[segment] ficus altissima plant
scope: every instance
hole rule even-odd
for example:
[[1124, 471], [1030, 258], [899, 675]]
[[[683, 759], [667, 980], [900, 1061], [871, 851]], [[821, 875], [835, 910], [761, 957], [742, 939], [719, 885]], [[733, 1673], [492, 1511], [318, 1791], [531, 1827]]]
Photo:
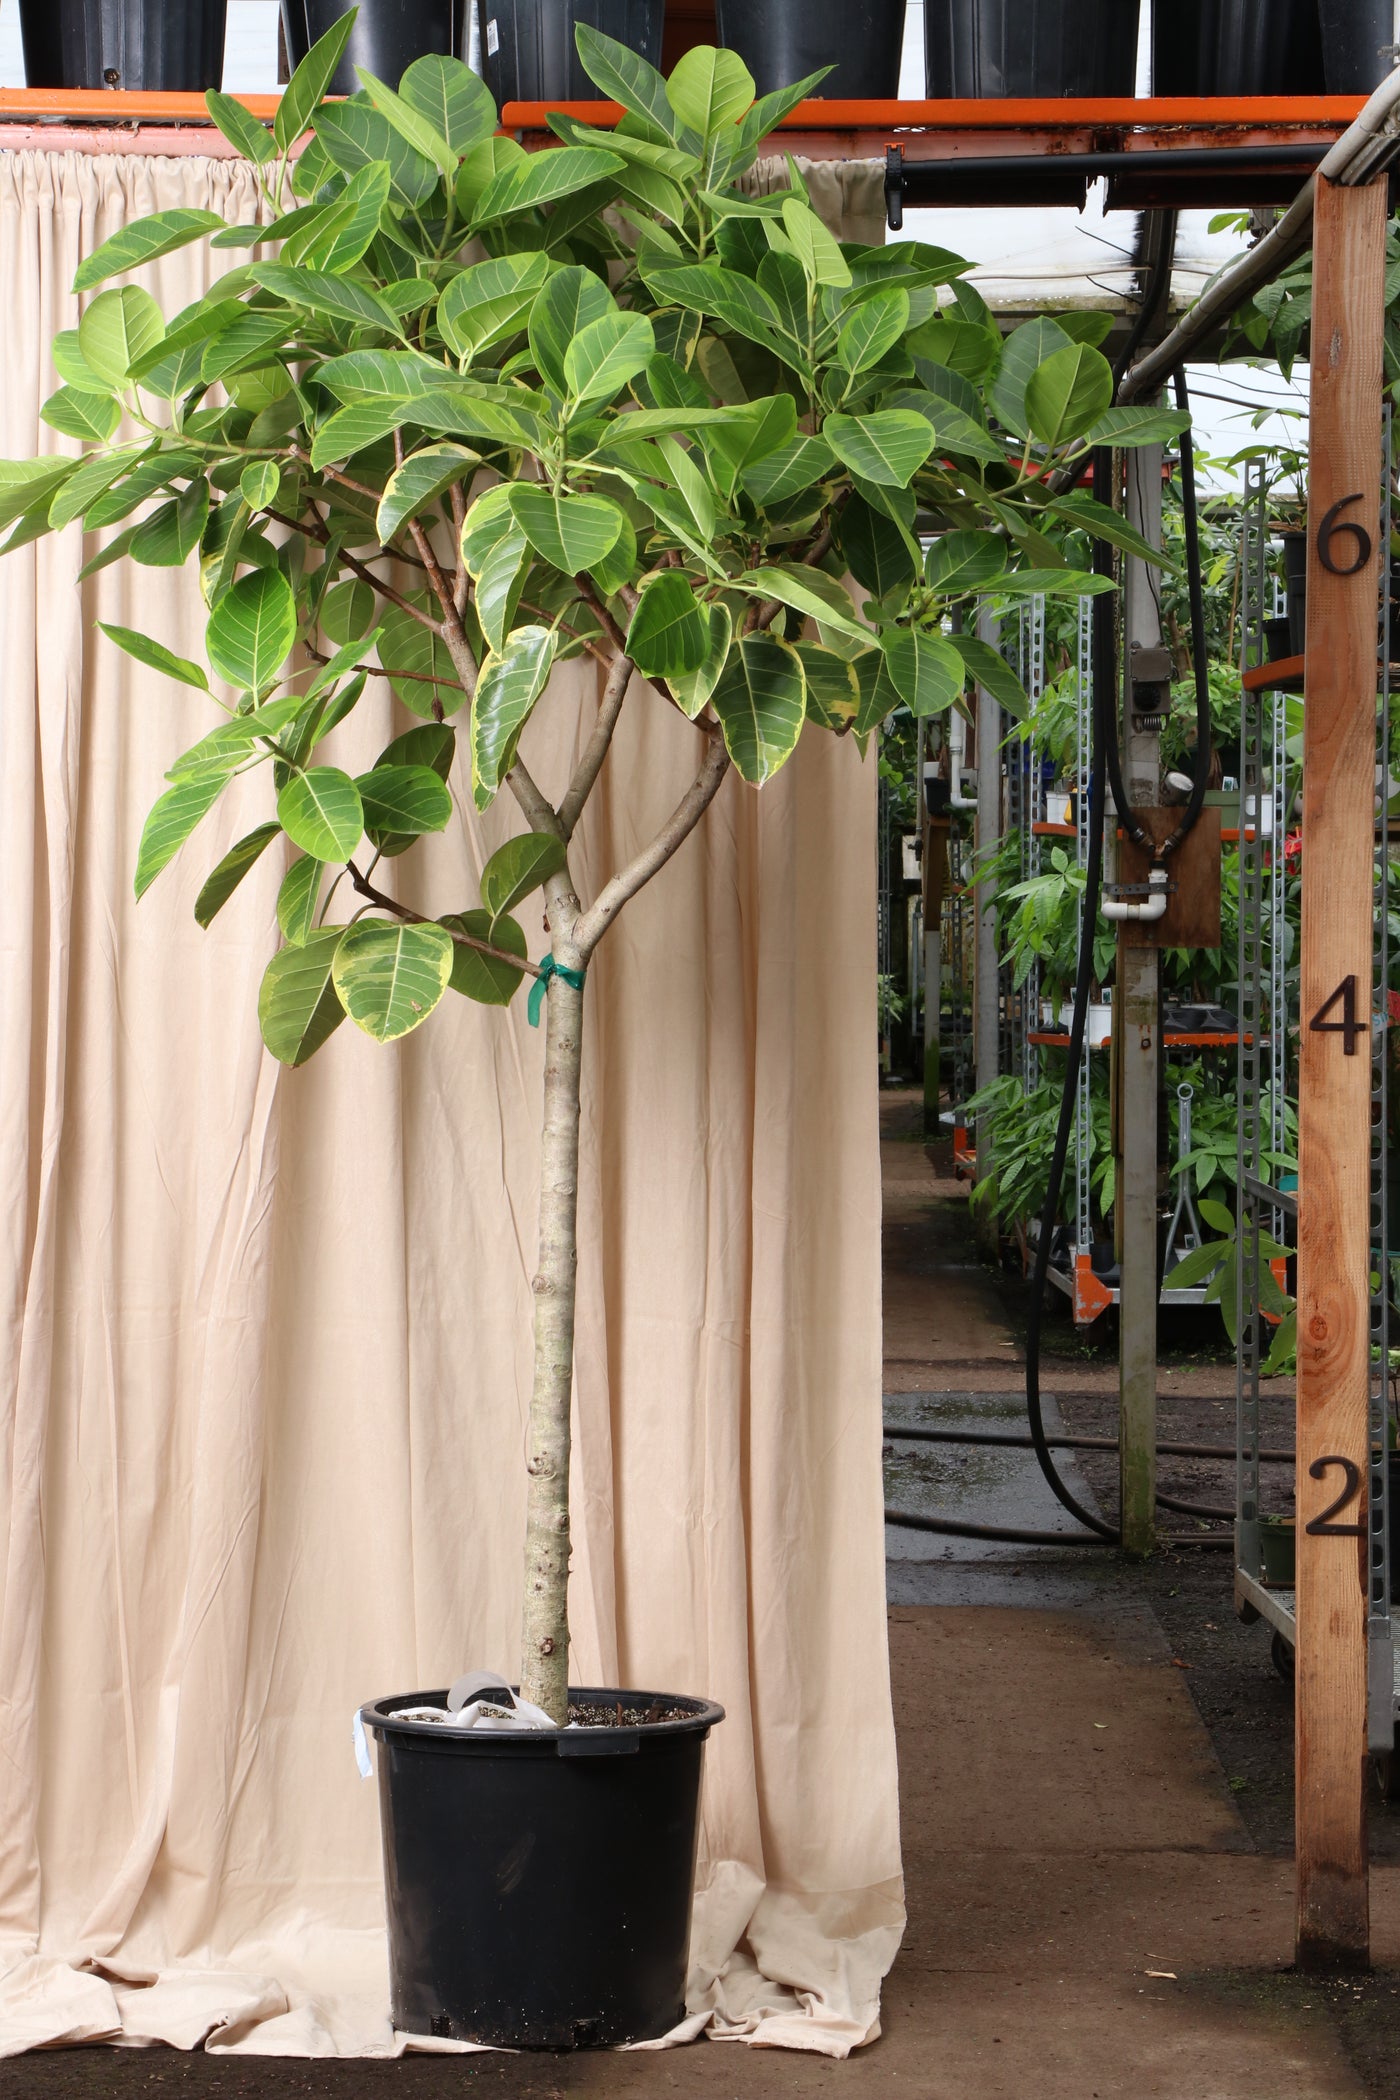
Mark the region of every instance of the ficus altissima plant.
[[[577, 37], [590, 77], [626, 111], [615, 132], [557, 116], [558, 147], [532, 155], [502, 135], [484, 83], [459, 61], [425, 56], [393, 88], [368, 75], [350, 100], [322, 99], [352, 25], [347, 14], [296, 69], [270, 133], [227, 96], [209, 95], [211, 117], [258, 171], [259, 223], [228, 227], [206, 210], [167, 211], [128, 225], [83, 263], [75, 287], [83, 295], [196, 238], [245, 253], [201, 300], [171, 316], [134, 283], [97, 291], [53, 350], [64, 383], [42, 414], [77, 449], [0, 466], [0, 511], [12, 548], [65, 525], [118, 529], [87, 563], [197, 564], [207, 613], [207, 670], [140, 632], [103, 630], [145, 667], [208, 693], [214, 726], [173, 764], [144, 830], [134, 881], [144, 892], [235, 778], [267, 768], [268, 816], [211, 869], [194, 906], [206, 926], [273, 842], [289, 857], [258, 1011], [268, 1050], [299, 1067], [349, 1018], [379, 1042], [396, 1042], [453, 994], [505, 1006], [528, 976], [547, 1016], [522, 1678], [525, 1694], [562, 1721], [566, 1710], [569, 1433], [584, 973], [607, 928], [693, 831], [730, 771], [758, 789], [788, 760], [805, 725], [862, 743], [894, 709], [946, 710], [974, 675], [1018, 709], [1021, 693], [999, 654], [944, 622], [983, 592], [1080, 592], [1095, 581], [1062, 565], [1055, 534], [1069, 524], [1139, 547], [1114, 514], [1044, 478], [1097, 443], [1138, 444], [1176, 433], [1176, 416], [1111, 407], [1112, 375], [1086, 330], [1033, 320], [1003, 341], [955, 256], [911, 242], [872, 248], [838, 242], [813, 210], [795, 165], [787, 189], [750, 199], [740, 183], [775, 124], [821, 76], [762, 99], [731, 51], [691, 50], [668, 79], [587, 27]], [[651, 842], [585, 899], [570, 869], [569, 847], [627, 704], [672, 712], [695, 740], [691, 784]], [[418, 838], [450, 824], [457, 777], [480, 810], [506, 789], [523, 827], [484, 867], [478, 900], [450, 897], [428, 918], [397, 899], [392, 864]], [[557, 807], [532, 779], [520, 743], [556, 665], [584, 657], [598, 666], [599, 698], [580, 761]], [[323, 749], [372, 678], [385, 678], [414, 721], [356, 778]], [[536, 960], [516, 910], [541, 890], [549, 950]]]

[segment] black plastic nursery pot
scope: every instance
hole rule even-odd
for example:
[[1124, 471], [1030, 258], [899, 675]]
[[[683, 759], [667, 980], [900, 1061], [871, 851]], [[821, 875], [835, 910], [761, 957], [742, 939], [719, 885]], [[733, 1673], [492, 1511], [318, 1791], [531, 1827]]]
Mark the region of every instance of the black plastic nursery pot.
[[666, 0], [479, 0], [482, 70], [499, 109], [507, 102], [597, 99], [602, 92], [584, 72], [576, 47], [575, 27], [582, 23], [592, 27], [660, 67]]
[[1369, 95], [1391, 69], [1394, 40], [1392, 0], [1317, 0], [1327, 93]]
[[19, 0], [26, 81], [31, 88], [198, 92], [221, 86], [227, 0]]
[[1318, 0], [1154, 0], [1152, 34], [1152, 92], [1158, 96], [1277, 95], [1316, 93], [1325, 76]]
[[364, 1727], [376, 1738], [394, 2026], [401, 2032], [520, 2048], [610, 2046], [662, 2036], [683, 2017], [704, 1742], [724, 1710], [710, 1702], [636, 1690], [570, 1689], [575, 1704], [683, 1713], [684, 1717], [640, 1725], [490, 1732], [395, 1720], [400, 1708], [444, 1703], [443, 1691], [381, 1699], [360, 1709]]
[[759, 96], [780, 89], [827, 65], [834, 67], [816, 91], [823, 98], [892, 99], [898, 96], [905, 16], [904, 0], [715, 0], [718, 44], [734, 50], [753, 76]]
[[[360, 85], [355, 69], [358, 65], [395, 87], [411, 62], [430, 53], [466, 58], [470, 0], [358, 0], [358, 16], [328, 91], [335, 95], [354, 95]], [[356, 0], [281, 0], [283, 28], [289, 62], [294, 68], [318, 40], [356, 4]]]
[[1065, 97], [1132, 97], [1135, 89], [1139, 0], [924, 0], [927, 89], [930, 98]]

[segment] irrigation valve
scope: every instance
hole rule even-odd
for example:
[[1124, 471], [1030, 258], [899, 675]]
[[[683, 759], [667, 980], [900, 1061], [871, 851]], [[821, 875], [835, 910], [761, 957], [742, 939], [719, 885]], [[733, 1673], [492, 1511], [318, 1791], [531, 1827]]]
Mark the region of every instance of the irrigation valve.
[[1134, 642], [1130, 648], [1129, 667], [1132, 724], [1134, 731], [1161, 732], [1169, 709], [1172, 660], [1167, 648]]

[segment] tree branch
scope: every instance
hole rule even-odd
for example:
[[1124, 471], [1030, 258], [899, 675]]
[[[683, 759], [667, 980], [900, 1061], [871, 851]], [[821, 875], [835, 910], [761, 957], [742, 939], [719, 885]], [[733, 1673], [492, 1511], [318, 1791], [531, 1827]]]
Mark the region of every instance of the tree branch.
[[409, 529], [441, 608], [443, 617], [438, 629], [448, 649], [460, 683], [469, 700], [474, 697], [479, 669], [456, 604], [454, 584], [449, 582], [433, 550], [427, 532], [416, 518], [410, 524]]
[[[425, 915], [405, 906], [378, 889], [351, 861], [346, 868], [356, 892], [403, 922], [413, 924], [441, 924]], [[524, 958], [486, 942], [445, 926], [455, 944], [470, 948], [534, 977], [541, 976], [541, 969]]]
[[616, 658], [609, 673], [593, 730], [558, 812], [565, 839], [571, 837], [607, 755], [619, 715], [629, 687], [634, 667], [625, 654]]
[[661, 830], [642, 852], [606, 884], [593, 904], [578, 920], [574, 929], [575, 943], [585, 962], [624, 905], [666, 864], [700, 821], [720, 787], [731, 762], [721, 736], [712, 734], [710, 745], [694, 781]]
[[597, 591], [591, 579], [586, 572], [581, 572], [574, 577], [581, 594], [593, 608], [616, 652], [619, 656], [626, 654], [626, 640], [608, 609], [605, 601]]

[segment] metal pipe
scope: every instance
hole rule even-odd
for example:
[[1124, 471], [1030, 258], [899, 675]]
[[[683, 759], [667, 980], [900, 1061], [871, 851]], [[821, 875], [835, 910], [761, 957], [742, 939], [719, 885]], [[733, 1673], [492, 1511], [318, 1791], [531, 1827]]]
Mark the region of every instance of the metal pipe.
[[[1278, 223], [1251, 251], [1220, 273], [1173, 330], [1126, 374], [1118, 390], [1118, 401], [1125, 405], [1158, 388], [1215, 327], [1223, 323], [1252, 293], [1271, 280], [1309, 243], [1316, 179], [1310, 178]], [[1353, 122], [1323, 157], [1317, 172], [1332, 182], [1348, 187], [1365, 181], [1391, 159], [1400, 143], [1400, 70], [1395, 70], [1378, 86]]]

